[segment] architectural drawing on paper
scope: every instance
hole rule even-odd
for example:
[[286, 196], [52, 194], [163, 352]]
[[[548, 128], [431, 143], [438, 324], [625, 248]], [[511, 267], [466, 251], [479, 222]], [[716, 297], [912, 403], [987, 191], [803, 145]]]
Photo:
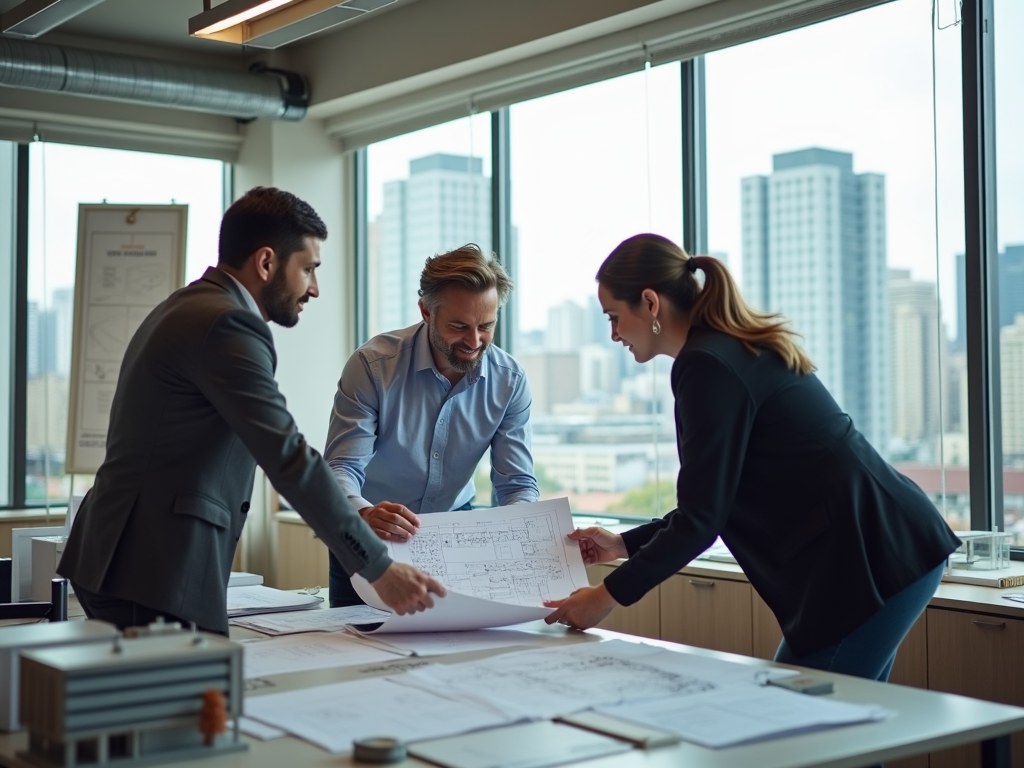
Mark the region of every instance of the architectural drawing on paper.
[[565, 590], [551, 589], [553, 583], [566, 581], [569, 577], [553, 513], [539, 512], [519, 519], [488, 519], [483, 515], [479, 521], [434, 525], [424, 522], [409, 544], [409, 560], [413, 565], [436, 578], [453, 590], [467, 595], [509, 603], [535, 605], [553, 595], [559, 598]]

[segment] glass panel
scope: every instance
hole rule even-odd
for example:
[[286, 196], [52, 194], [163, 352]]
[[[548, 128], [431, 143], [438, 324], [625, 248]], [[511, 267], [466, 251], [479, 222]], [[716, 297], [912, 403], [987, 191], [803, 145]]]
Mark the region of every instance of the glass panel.
[[371, 336], [420, 322], [417, 291], [424, 262], [428, 257], [474, 242], [485, 252], [491, 252], [491, 177], [490, 114], [483, 114], [440, 125], [371, 145], [367, 151], [367, 289], [368, 330]]
[[575, 513], [628, 513], [647, 518], [667, 513], [674, 505], [675, 476], [678, 471], [667, 360], [661, 359], [640, 367], [624, 347], [611, 342], [608, 324], [597, 303], [594, 276], [602, 261], [622, 239], [650, 230], [680, 242], [682, 233], [680, 67], [672, 64], [513, 106], [510, 111], [512, 218], [517, 246], [515, 355], [528, 372], [533, 396], [534, 459], [543, 498], [568, 495]]
[[1020, 214], [1024, 208], [1024, 147], [1018, 138], [1024, 134], [1024, 97], [1020, 89], [1021, 75], [1024, 71], [1024, 52], [1018, 42], [1024, 34], [1024, 5], [1016, 0], [996, 0], [994, 4], [995, 47], [997, 202], [1000, 349], [1003, 464], [1004, 530], [1017, 533], [1014, 544], [1024, 545], [1024, 219]]
[[[422, 321], [418, 306], [419, 280], [426, 258], [475, 242], [486, 254], [492, 251], [491, 159], [491, 115], [487, 113], [449, 122], [371, 145], [367, 150], [367, 321], [369, 336], [407, 327]], [[490, 455], [488, 451], [481, 459], [474, 477], [476, 493], [472, 504], [482, 507], [491, 504]]]
[[[725, 255], [747, 299], [758, 308], [784, 313], [800, 334], [824, 384], [877, 450], [926, 491], [955, 528], [969, 527], [966, 404], [966, 365], [962, 330], [958, 333], [957, 257], [964, 252], [959, 28], [943, 15], [936, 31], [934, 125], [931, 0], [901, 0], [844, 17], [706, 56], [709, 246]], [[932, 133], [937, 124], [937, 153]]]
[[[72, 479], [64, 473], [67, 427], [79, 203], [189, 204], [186, 250], [186, 281], [194, 280], [216, 262], [220, 219], [223, 213], [223, 163], [219, 161], [37, 142], [30, 145], [29, 228], [27, 435], [26, 501], [65, 503], [72, 489]], [[92, 477], [75, 477], [74, 493], [82, 493], [91, 485]]]
[[[16, 238], [15, 221], [17, 199], [16, 168], [17, 144], [9, 142], [0, 142], [0, 306], [7, 307], [0, 315], [0, 403], [10, 403], [12, 394], [14, 303], [14, 273]], [[0, 409], [0, 435], [5, 436], [0, 442], [0, 507], [10, 505], [11, 455], [11, 407]]]

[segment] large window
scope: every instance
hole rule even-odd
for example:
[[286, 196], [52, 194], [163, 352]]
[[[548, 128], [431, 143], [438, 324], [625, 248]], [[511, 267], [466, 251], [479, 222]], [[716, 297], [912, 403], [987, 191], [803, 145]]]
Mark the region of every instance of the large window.
[[28, 503], [65, 502], [71, 492], [82, 493], [91, 483], [91, 478], [72, 478], [64, 472], [69, 386], [79, 203], [189, 204], [185, 280], [197, 279], [206, 267], [217, 262], [217, 238], [224, 200], [224, 164], [218, 161], [35, 142], [29, 148], [29, 236], [27, 385], [25, 498]]
[[[0, 142], [0, 306], [7, 307], [0, 315], [0, 402], [10, 403], [12, 396], [14, 350], [16, 318], [14, 295], [14, 283], [16, 255], [17, 145], [9, 142]], [[8, 439], [0, 440], [0, 507], [8, 505], [11, 497], [10, 486], [11, 474], [7, 469], [12, 466], [11, 408], [0, 410], [0, 435], [7, 435]]]
[[788, 317], [817, 367], [817, 375], [871, 443], [899, 469], [920, 484], [956, 528], [969, 527], [970, 515], [967, 481], [966, 358], [958, 323], [957, 258], [964, 253], [960, 33], [955, 27], [935, 31], [935, 80], [932, 65], [932, 3], [927, 0], [903, 0], [706, 56], [709, 246], [724, 256], [751, 304]]
[[[698, 63], [664, 66], [516, 104], [492, 116], [498, 143], [491, 148], [483, 116], [381, 143], [368, 149], [368, 276], [371, 331], [388, 327], [380, 315], [393, 305], [415, 306], [399, 284], [413, 272], [384, 257], [385, 242], [396, 242], [385, 209], [400, 210], [416, 175], [452, 152], [466, 188], [495, 166], [499, 192], [509, 191], [510, 213], [493, 206], [491, 231], [509, 233], [505, 250], [516, 285], [506, 342], [528, 372], [533, 390], [534, 457], [544, 496], [569, 494], [575, 511], [657, 515], [672, 509], [677, 463], [665, 359], [642, 367], [611, 341], [595, 297], [593, 275], [604, 257], [624, 238], [645, 230], [692, 242], [728, 264], [750, 304], [789, 317], [818, 368], [817, 375], [880, 453], [922, 487], [955, 529], [999, 523], [1024, 535], [1024, 434], [1024, 248], [1024, 158], [1017, 136], [1024, 126], [1024, 102], [1016, 85], [1024, 56], [1013, 42], [1024, 27], [1024, 6], [1014, 0], [994, 0], [998, 236], [982, 221], [982, 234], [998, 243], [997, 329], [986, 330], [981, 301], [968, 301], [967, 285], [981, 280], [978, 240], [965, 191], [984, 168], [964, 146], [964, 130], [984, 115], [968, 98], [975, 75], [967, 41], [989, 27], [970, 12], [977, 4], [900, 0], [709, 54]], [[1001, 419], [1001, 445], [978, 439], [968, 416], [987, 407]], [[423, 255], [455, 245], [434, 234], [424, 240]], [[993, 463], [1003, 465], [1003, 494], [988, 487]], [[992, 349], [999, 381], [987, 381], [982, 358]], [[978, 394], [988, 387], [1001, 396], [993, 403]]]
[[994, 4], [995, 56], [996, 180], [997, 184], [998, 298], [1004, 517], [1005, 530], [1017, 533], [1015, 544], [1024, 544], [1024, 217], [1024, 148], [1018, 138], [1024, 134], [1024, 95], [1019, 87], [1024, 69], [1024, 52], [1018, 42], [1024, 32], [1024, 5], [1016, 0], [997, 0]]
[[513, 106], [509, 117], [513, 237], [517, 244], [514, 353], [529, 375], [533, 397], [533, 454], [543, 497], [569, 495], [575, 512], [626, 512], [647, 517], [669, 511], [674, 505], [675, 474], [678, 470], [667, 363], [663, 359], [638, 366], [624, 346], [611, 342], [609, 326], [597, 302], [594, 275], [603, 260], [622, 239], [645, 231], [657, 232], [679, 242], [682, 235], [680, 77], [679, 65], [668, 65]]
[[424, 263], [428, 257], [473, 242], [487, 252], [491, 250], [491, 153], [490, 114], [484, 114], [447, 123], [372, 145], [366, 152], [367, 217], [366, 228], [366, 336], [406, 327], [420, 321], [417, 292]]

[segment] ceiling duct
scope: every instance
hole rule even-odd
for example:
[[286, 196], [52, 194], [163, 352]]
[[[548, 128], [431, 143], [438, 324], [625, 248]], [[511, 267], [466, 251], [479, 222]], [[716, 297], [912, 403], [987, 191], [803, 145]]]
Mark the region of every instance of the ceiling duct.
[[304, 79], [298, 74], [258, 66], [250, 73], [183, 65], [169, 62], [5, 38], [0, 37], [0, 85], [30, 90], [58, 92], [88, 97], [217, 114], [248, 120], [263, 117], [295, 121], [303, 119], [308, 105], [308, 92]]

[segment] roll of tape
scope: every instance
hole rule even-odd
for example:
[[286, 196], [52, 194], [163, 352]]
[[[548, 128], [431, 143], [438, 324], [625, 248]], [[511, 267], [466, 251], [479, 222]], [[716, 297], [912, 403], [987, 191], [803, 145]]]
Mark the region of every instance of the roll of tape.
[[398, 739], [391, 737], [370, 737], [353, 741], [353, 759], [360, 762], [377, 763], [377, 764], [398, 762], [406, 757], [407, 752], [405, 743]]

